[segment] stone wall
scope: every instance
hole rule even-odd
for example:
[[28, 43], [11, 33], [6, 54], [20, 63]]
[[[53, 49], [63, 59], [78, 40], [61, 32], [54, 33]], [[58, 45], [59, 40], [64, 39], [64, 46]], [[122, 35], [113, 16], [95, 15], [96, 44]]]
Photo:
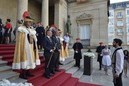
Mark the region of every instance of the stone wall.
[[[78, 21], [77, 22], [77, 17], [84, 14], [85, 12], [85, 14], [89, 14], [93, 17], [90, 20], [91, 26], [90, 35], [91, 33], [90, 40], [90, 46], [97, 46], [100, 41], [103, 41], [106, 45], [108, 42], [108, 31], [107, 26], [108, 22], [107, 13], [107, 0], [89, 0], [85, 3], [79, 4], [75, 3], [77, 2], [71, 3], [68, 5], [68, 13], [71, 17], [72, 27], [72, 33], [71, 33], [73, 37], [72, 40], [72, 44], [76, 38], [77, 37], [79, 36], [79, 31], [77, 30], [79, 30], [77, 25]], [[87, 19], [83, 20], [84, 23], [88, 22], [87, 21]], [[78, 34], [75, 34], [76, 33]]]
[[11, 22], [12, 24], [14, 28], [16, 24], [17, 12], [17, 0], [0, 0], [0, 17], [3, 21], [3, 24], [5, 24], [7, 18], [11, 19]]
[[[17, 17], [17, 0], [1, 0], [0, 3], [0, 17], [3, 21], [4, 25], [5, 23], [7, 18], [10, 18], [11, 20], [11, 22], [13, 26], [13, 28], [15, 28]], [[41, 21], [41, 4], [36, 1], [32, 0], [29, 0], [29, 6], [28, 7], [30, 14], [33, 18], [33, 20], [34, 18], [36, 22]]]
[[41, 22], [41, 6], [43, 5], [35, 0], [29, 0], [29, 4], [28, 2], [29, 5], [28, 9], [30, 13], [30, 14], [35, 21], [36, 22]]
[[67, 11], [68, 7], [67, 9], [67, 4], [65, 0], [61, 0], [61, 1], [55, 3], [55, 21], [54, 22], [57, 27], [62, 30], [63, 34], [62, 32], [62, 37], [64, 35], [66, 27], [65, 29], [65, 25], [67, 21]]
[[[3, 24], [5, 24], [7, 18], [11, 19], [11, 21], [13, 28], [14, 29], [16, 25], [17, 15], [17, 0], [0, 0], [0, 17], [3, 21]], [[35, 21], [36, 22], [41, 21], [41, 4], [36, 1], [32, 0], [29, 0], [29, 4], [28, 8], [31, 16], [32, 16]], [[12, 40], [14, 37], [13, 32], [12, 34]]]

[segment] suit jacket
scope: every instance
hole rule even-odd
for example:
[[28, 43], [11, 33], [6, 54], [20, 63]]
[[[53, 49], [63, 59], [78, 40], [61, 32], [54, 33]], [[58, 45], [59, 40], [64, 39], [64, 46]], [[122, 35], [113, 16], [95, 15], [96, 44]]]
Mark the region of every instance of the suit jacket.
[[106, 46], [98, 46], [96, 50], [96, 51], [98, 54], [97, 62], [98, 61], [102, 61], [102, 55], [101, 57], [102, 51], [105, 47]]
[[[49, 39], [47, 36], [44, 38], [44, 56], [45, 54], [51, 54], [51, 52], [50, 51], [51, 49], [54, 49], [54, 44], [51, 38]], [[50, 39], [51, 39], [51, 40]]]
[[60, 38], [55, 37], [57, 36], [52, 36], [52, 39], [54, 43], [55, 46], [56, 44], [56, 47], [55, 52], [59, 52], [59, 51], [61, 48]]

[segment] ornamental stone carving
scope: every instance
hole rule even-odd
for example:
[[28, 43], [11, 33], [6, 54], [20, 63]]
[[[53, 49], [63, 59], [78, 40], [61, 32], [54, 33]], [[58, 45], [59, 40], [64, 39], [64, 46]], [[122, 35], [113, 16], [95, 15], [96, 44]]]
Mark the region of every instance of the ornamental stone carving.
[[93, 16], [90, 14], [82, 13], [84, 14], [82, 14], [75, 19], [78, 20], [82, 20], [89, 19], [93, 19]]

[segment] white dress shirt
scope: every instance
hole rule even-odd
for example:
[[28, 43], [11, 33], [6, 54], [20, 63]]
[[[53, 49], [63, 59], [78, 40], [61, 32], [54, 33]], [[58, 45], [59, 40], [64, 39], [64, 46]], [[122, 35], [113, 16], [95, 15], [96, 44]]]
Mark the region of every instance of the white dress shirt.
[[64, 36], [64, 41], [67, 43], [69, 43], [69, 39], [70, 41], [69, 36]]
[[124, 54], [122, 49], [118, 50], [117, 49], [116, 56], [116, 65], [115, 70], [117, 75], [118, 75], [122, 72], [124, 63]]

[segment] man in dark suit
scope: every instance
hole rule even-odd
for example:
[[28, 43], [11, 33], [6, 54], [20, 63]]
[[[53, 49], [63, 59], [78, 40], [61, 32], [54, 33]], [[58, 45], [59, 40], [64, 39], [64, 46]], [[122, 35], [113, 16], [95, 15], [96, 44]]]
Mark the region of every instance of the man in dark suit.
[[55, 41], [57, 45], [55, 49], [55, 58], [56, 56], [55, 61], [55, 71], [59, 72], [60, 71], [59, 68], [60, 60], [59, 62], [60, 54], [61, 45], [59, 36], [60, 36], [59, 30], [57, 30], [55, 36], [56, 34], [55, 39]]
[[45, 63], [45, 71], [44, 75], [46, 78], [50, 78], [51, 72], [53, 69], [53, 58], [54, 48], [54, 44], [51, 38], [52, 36], [52, 32], [49, 30], [48, 29], [46, 37], [44, 39], [44, 49]]
[[97, 60], [99, 63], [99, 70], [101, 70], [102, 66], [102, 51], [105, 47], [103, 44], [103, 42], [98, 43], [101, 44], [97, 47], [96, 52], [98, 53], [98, 57]]
[[37, 45], [39, 50], [42, 50], [43, 46], [42, 42], [43, 42], [45, 35], [45, 30], [41, 23], [39, 21], [38, 26], [36, 29], [37, 35], [36, 33], [37, 37]]
[[54, 44], [55, 46], [56, 44], [53, 56], [53, 67], [54, 71], [53, 69], [52, 73], [56, 73], [54, 72], [59, 71], [59, 62], [60, 52], [61, 46], [60, 42], [58, 29], [54, 28], [52, 30], [52, 40]]

